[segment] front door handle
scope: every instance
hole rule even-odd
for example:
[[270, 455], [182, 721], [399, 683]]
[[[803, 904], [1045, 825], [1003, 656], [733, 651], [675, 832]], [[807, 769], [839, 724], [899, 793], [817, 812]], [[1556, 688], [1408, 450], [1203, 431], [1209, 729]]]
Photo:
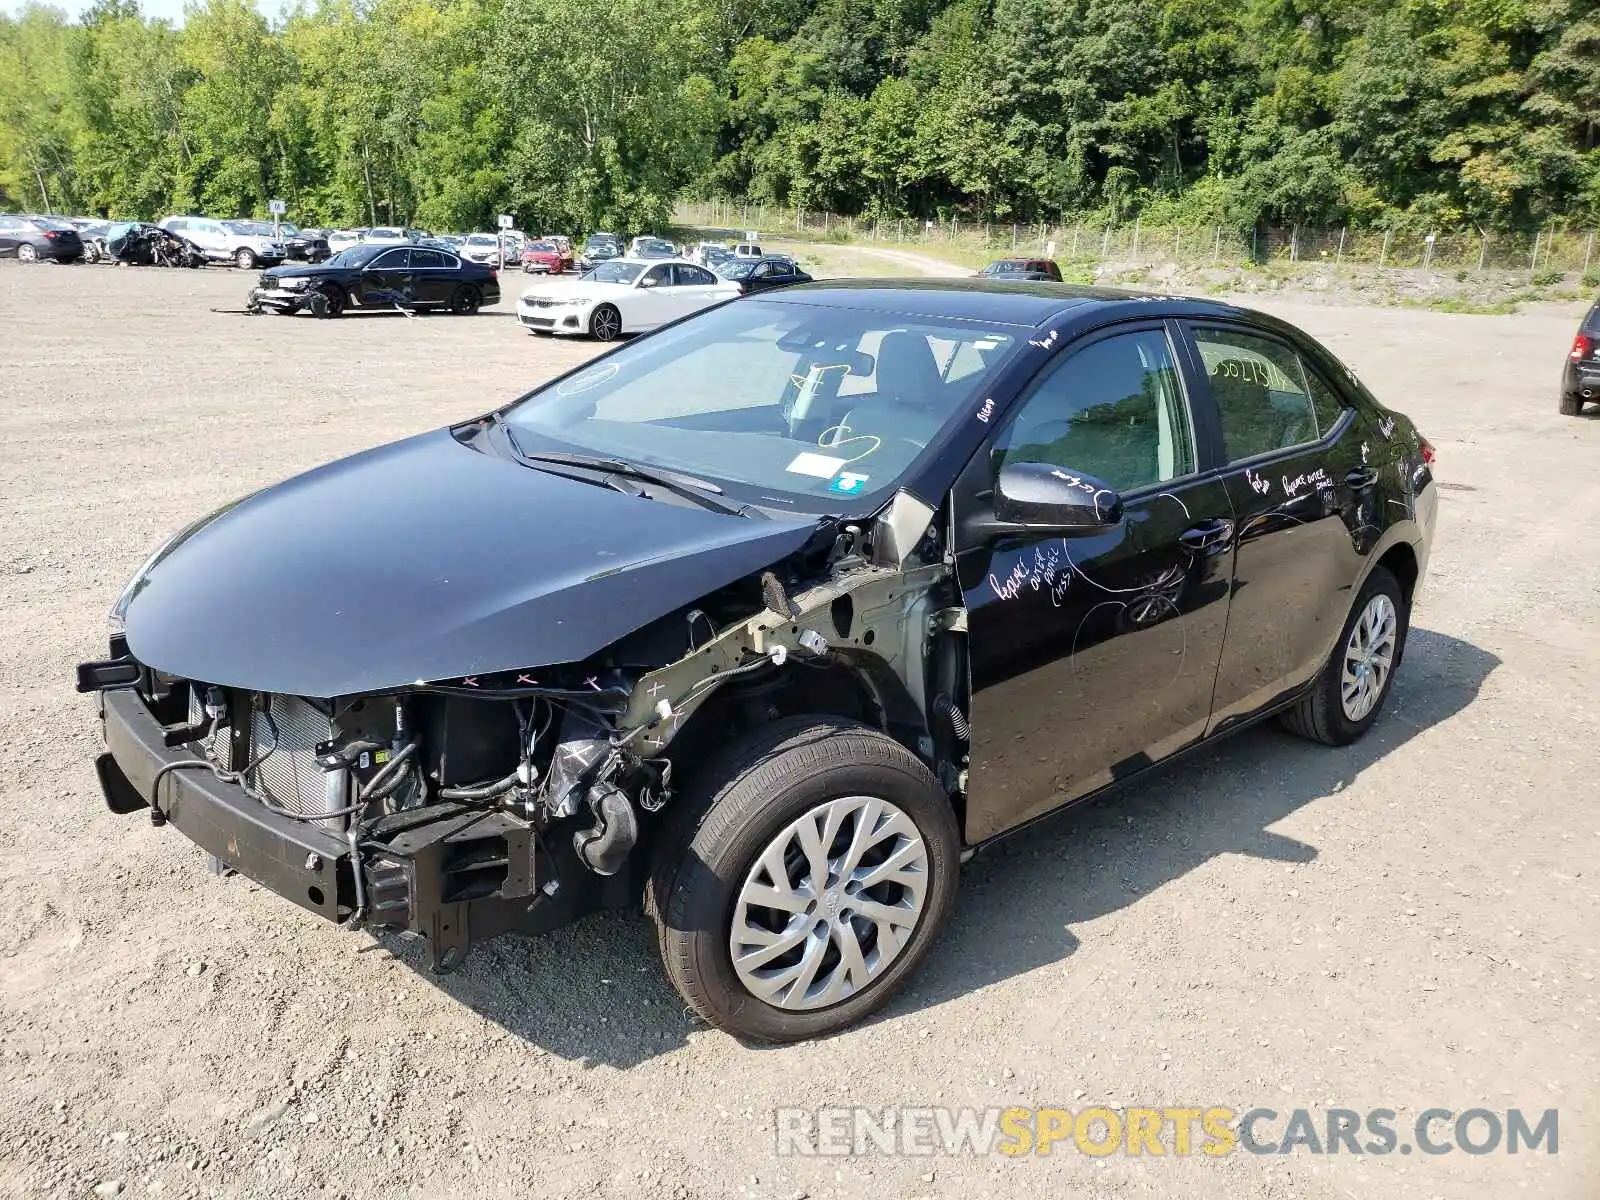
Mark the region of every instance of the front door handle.
[[1183, 531], [1179, 536], [1179, 541], [1185, 548], [1198, 552], [1223, 548], [1231, 541], [1234, 531], [1234, 521], [1219, 518], [1199, 524]]
[[1359, 491], [1369, 489], [1377, 483], [1377, 472], [1370, 467], [1362, 466], [1350, 470], [1345, 477], [1346, 484], [1353, 490]]

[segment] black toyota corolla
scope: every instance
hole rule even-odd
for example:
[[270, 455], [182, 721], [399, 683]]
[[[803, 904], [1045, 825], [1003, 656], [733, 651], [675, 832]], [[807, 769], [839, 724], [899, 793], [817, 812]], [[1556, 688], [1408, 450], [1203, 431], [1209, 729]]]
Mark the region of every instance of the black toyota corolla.
[[78, 688], [98, 692], [107, 750], [96, 764], [111, 809], [170, 825], [231, 867], [328, 920], [425, 936], [441, 970], [496, 933], [545, 931], [596, 909], [646, 902], [669, 976], [695, 1012], [742, 1037], [784, 1041], [840, 1029], [876, 1008], [922, 960], [956, 900], [958, 868], [969, 851], [1188, 749], [1267, 716], [1332, 746], [1358, 739], [1378, 718], [1400, 662], [1436, 514], [1431, 446], [1314, 341], [1279, 321], [1224, 305], [1031, 283], [856, 282], [804, 285], [719, 306], [631, 342], [485, 416], [333, 462], [207, 515], [159, 546], [114, 602], [108, 659], [79, 667]]

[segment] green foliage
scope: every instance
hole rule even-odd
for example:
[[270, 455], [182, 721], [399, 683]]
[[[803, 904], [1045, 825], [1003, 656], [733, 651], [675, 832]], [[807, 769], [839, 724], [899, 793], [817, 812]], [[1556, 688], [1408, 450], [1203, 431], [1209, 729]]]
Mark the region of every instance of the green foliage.
[[34, 3], [0, 20], [0, 200], [23, 207], [149, 217], [194, 207], [219, 215], [263, 215], [267, 199], [281, 196], [301, 223], [400, 223], [480, 229], [508, 210], [527, 228], [658, 227], [684, 192], [882, 218], [1023, 222], [1041, 220], [1247, 227], [1259, 222], [1344, 223], [1406, 232], [1473, 224], [1484, 230], [1528, 229], [1548, 220], [1600, 221], [1600, 12], [1592, 0], [853, 0], [304, 0], [270, 21], [252, 0], [195, 0], [180, 27], [140, 16], [136, 0], [98, 0], [78, 21]]

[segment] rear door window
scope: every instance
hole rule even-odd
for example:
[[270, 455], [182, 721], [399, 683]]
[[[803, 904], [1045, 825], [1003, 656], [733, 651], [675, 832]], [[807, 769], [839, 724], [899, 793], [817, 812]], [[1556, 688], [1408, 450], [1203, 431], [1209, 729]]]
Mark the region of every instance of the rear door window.
[[1319, 420], [1297, 354], [1287, 346], [1267, 337], [1236, 329], [1201, 327], [1194, 330], [1195, 343], [1203, 363], [1220, 422], [1227, 461], [1234, 463], [1319, 439]]

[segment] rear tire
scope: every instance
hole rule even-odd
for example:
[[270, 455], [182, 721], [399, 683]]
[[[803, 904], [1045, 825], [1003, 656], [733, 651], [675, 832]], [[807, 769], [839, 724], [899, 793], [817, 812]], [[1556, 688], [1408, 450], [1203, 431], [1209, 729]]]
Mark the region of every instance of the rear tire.
[[90, 265], [96, 264], [99, 260], [101, 256], [99, 248], [91, 241], [85, 241], [83, 244], [83, 261]]
[[1559, 411], [1562, 416], [1577, 416], [1581, 414], [1584, 401], [1577, 393], [1564, 392], [1560, 400]]
[[[1279, 717], [1282, 727], [1297, 735], [1332, 746], [1347, 745], [1364, 735], [1377, 719], [1392, 688], [1394, 674], [1402, 659], [1409, 623], [1409, 612], [1395, 575], [1379, 565], [1372, 570], [1355, 601], [1332, 654], [1307, 695]], [[1376, 635], [1363, 637], [1371, 629], [1379, 629]], [[1386, 621], [1389, 625], [1387, 633], [1380, 631]], [[1362, 666], [1367, 667], [1364, 689]]]
[[[880, 1007], [926, 957], [955, 900], [961, 843], [950, 802], [922, 761], [880, 731], [834, 717], [802, 716], [780, 720], [745, 737], [699, 772], [677, 801], [675, 815], [662, 830], [647, 897], [666, 974], [687, 1003], [706, 1021], [742, 1039], [788, 1043], [841, 1030]], [[785, 907], [769, 907], [750, 897], [781, 896]], [[733, 942], [737, 933], [744, 963], [735, 965]], [[802, 845], [816, 849], [818, 858], [795, 855]], [[781, 939], [781, 953], [766, 954]]]
[[31, 263], [39, 261], [38, 251], [31, 244], [25, 243], [21, 243], [18, 247], [17, 254], [19, 261]]
[[601, 304], [591, 314], [590, 333], [597, 341], [608, 342], [616, 340], [622, 333], [622, 321], [619, 310], [612, 304]]
[[475, 286], [464, 284], [458, 286], [452, 294], [449, 307], [451, 312], [456, 315], [473, 315], [477, 313], [481, 305], [481, 295]]

